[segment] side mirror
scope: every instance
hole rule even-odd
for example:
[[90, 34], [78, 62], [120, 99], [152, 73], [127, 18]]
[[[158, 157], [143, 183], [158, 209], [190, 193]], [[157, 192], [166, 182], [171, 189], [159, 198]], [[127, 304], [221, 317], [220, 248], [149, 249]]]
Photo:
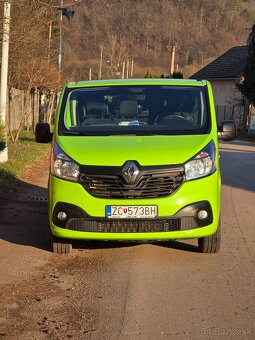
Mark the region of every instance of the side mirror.
[[220, 140], [227, 141], [231, 141], [235, 139], [237, 135], [237, 131], [235, 122], [232, 120], [225, 120], [227, 121], [223, 121], [221, 126], [218, 132], [218, 139]]
[[47, 123], [38, 123], [36, 124], [35, 133], [35, 139], [37, 143], [48, 143], [52, 141], [52, 134], [50, 131], [50, 125]]

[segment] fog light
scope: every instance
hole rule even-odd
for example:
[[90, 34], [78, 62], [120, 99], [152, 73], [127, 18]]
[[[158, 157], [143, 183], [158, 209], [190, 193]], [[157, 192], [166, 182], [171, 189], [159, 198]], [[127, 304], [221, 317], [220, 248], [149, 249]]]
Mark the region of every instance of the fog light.
[[206, 219], [208, 216], [208, 214], [206, 210], [201, 210], [200, 212], [199, 210], [198, 217], [201, 221], [202, 220]]
[[62, 221], [66, 220], [67, 216], [68, 215], [64, 212], [60, 212], [57, 214], [57, 218], [61, 221]]

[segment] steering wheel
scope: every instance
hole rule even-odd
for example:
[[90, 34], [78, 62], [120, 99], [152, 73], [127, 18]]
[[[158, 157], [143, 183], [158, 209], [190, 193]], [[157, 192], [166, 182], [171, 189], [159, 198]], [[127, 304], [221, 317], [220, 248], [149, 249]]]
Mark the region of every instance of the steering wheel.
[[188, 122], [190, 121], [186, 118], [180, 115], [175, 115], [169, 114], [167, 115], [166, 115], [162, 117], [161, 115], [157, 115], [154, 121], [154, 123], [158, 124], [163, 121], [166, 120], [179, 119], [183, 119], [181, 120], [188, 121]]
[[167, 118], [172, 119], [182, 119], [186, 121], [187, 119], [184, 117], [180, 115], [167, 115], [167, 116], [163, 118], [163, 120], [167, 117]]

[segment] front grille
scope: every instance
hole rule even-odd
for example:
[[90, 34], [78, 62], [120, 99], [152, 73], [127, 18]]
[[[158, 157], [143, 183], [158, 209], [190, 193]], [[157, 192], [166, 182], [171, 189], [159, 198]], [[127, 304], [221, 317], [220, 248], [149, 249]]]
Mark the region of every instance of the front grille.
[[66, 229], [78, 231], [91, 232], [118, 233], [128, 233], [165, 232], [186, 230], [193, 229], [198, 227], [195, 217], [184, 217], [182, 218], [153, 219], [144, 220], [136, 219], [118, 219], [114, 220], [108, 219], [101, 219], [95, 220], [84, 218], [75, 218], [69, 219], [66, 225]]
[[88, 192], [93, 196], [100, 198], [116, 198], [120, 199], [143, 198], [157, 198], [169, 196], [179, 188], [184, 179], [184, 172], [183, 168], [179, 168], [173, 169], [173, 168], [166, 171], [153, 171], [142, 174], [135, 184], [127, 184], [121, 175], [85, 174], [81, 175], [81, 183]]

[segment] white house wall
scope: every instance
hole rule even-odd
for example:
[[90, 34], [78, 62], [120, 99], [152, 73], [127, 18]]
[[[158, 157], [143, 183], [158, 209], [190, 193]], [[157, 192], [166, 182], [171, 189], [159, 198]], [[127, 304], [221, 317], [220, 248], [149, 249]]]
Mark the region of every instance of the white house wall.
[[235, 84], [235, 80], [211, 80], [212, 87], [214, 95], [215, 105], [218, 106], [232, 106], [236, 105], [238, 100], [241, 100], [241, 95], [236, 88]]
[[217, 122], [220, 124], [223, 120], [234, 119], [238, 127], [240, 127], [241, 122], [242, 108], [242, 96], [235, 86], [235, 80], [211, 80], [212, 87], [213, 91], [217, 117]]

